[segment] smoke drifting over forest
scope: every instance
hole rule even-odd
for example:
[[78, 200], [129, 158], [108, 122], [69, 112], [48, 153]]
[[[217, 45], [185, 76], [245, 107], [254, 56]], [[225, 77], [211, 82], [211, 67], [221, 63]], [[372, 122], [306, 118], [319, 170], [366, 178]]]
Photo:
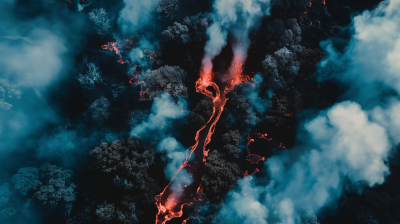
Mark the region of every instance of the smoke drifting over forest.
[[398, 146], [400, 142], [400, 0], [127, 0], [6, 0], [0, 2], [0, 171], [0, 223], [65, 223], [69, 224], [100, 223], [134, 224], [139, 223], [183, 223], [332, 224], [336, 223], [393, 224], [400, 222], [400, 174]]

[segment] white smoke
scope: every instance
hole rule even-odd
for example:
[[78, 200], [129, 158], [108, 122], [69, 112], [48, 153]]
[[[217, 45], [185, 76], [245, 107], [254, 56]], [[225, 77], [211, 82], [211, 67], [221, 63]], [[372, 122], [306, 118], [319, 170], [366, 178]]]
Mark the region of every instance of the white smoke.
[[221, 52], [222, 48], [226, 45], [228, 32], [232, 33], [235, 38], [235, 42], [233, 48], [235, 56], [239, 57], [243, 60], [245, 59], [250, 42], [248, 35], [250, 29], [255, 28], [258, 23], [263, 16], [269, 15], [270, 0], [216, 0], [213, 5], [214, 11], [214, 21], [207, 30], [207, 33], [209, 37], [205, 47], [205, 55], [203, 59], [203, 67], [205, 71], [211, 71], [212, 67], [211, 61]]
[[156, 8], [160, 1], [161, 0], [124, 0], [125, 6], [121, 11], [118, 20], [118, 22], [121, 27], [123, 32], [128, 34], [132, 34], [148, 24], [153, 18], [152, 13]]
[[171, 190], [176, 194], [180, 194], [184, 190], [184, 186], [186, 185], [190, 185], [193, 181], [193, 179], [191, 175], [185, 170], [187, 169], [181, 169], [176, 175], [171, 182]]
[[243, 90], [244, 93], [253, 111], [254, 110], [258, 112], [258, 113], [263, 114], [265, 110], [266, 110], [268, 106], [268, 103], [259, 96], [260, 88], [260, 86], [263, 81], [263, 80], [262, 76], [258, 73], [253, 77], [252, 87], [246, 86]]
[[0, 1], [0, 51], [0, 75], [1, 79], [7, 79], [12, 85], [16, 84], [21, 91], [21, 99], [12, 103], [12, 110], [7, 113], [3, 113], [0, 117], [0, 126], [3, 130], [0, 136], [0, 140], [2, 143], [0, 147], [0, 153], [7, 153], [13, 150], [10, 146], [14, 145], [33, 133], [50, 124], [55, 124], [58, 119], [56, 115], [49, 107], [46, 100], [49, 89], [64, 78], [66, 74], [71, 74], [74, 66], [70, 66], [73, 57], [76, 52], [73, 47], [76, 39], [76, 34], [85, 21], [78, 21], [75, 23], [64, 22], [60, 19], [69, 14], [65, 11], [61, 10], [57, 17], [49, 17], [45, 12], [46, 10], [34, 17], [29, 17], [21, 16], [21, 11], [14, 9], [19, 9], [31, 13], [33, 9], [29, 9], [18, 1], [12, 0]]
[[177, 172], [180, 165], [185, 161], [186, 157], [186, 150], [176, 139], [172, 137], [169, 137], [164, 139], [159, 143], [158, 148], [158, 152], [162, 153], [164, 150], [166, 153], [166, 158], [162, 158], [168, 161], [168, 164], [164, 170], [165, 175], [167, 179], [171, 180]]
[[[314, 147], [299, 154], [304, 149], [296, 148], [284, 151], [268, 159], [265, 163], [269, 174], [270, 182], [267, 186], [263, 187], [244, 181], [239, 181], [240, 189], [236, 192], [231, 193], [230, 202], [220, 211], [219, 218], [225, 217], [226, 210], [236, 215], [232, 219], [236, 217], [244, 219], [254, 218], [255, 213], [250, 210], [244, 214], [242, 213], [249, 207], [248, 203], [237, 203], [249, 197], [249, 192], [253, 192], [249, 199], [253, 198], [251, 205], [261, 203], [257, 207], [270, 212], [256, 218], [264, 217], [264, 222], [272, 223], [299, 223], [302, 211], [318, 212], [321, 208], [334, 202], [339, 198], [343, 190], [345, 179], [354, 184], [362, 182], [372, 186], [383, 183], [385, 178], [390, 173], [386, 163], [391, 147], [388, 135], [384, 127], [368, 119], [369, 112], [364, 112], [356, 102], [345, 101], [334, 106], [304, 125], [309, 139], [301, 139]], [[223, 219], [227, 224], [230, 220]]]
[[154, 138], [158, 138], [161, 136], [166, 134], [165, 132], [168, 128], [171, 121], [182, 118], [187, 115], [187, 104], [185, 100], [179, 97], [176, 103], [168, 93], [162, 93], [160, 97], [155, 98], [151, 109], [151, 113], [148, 118], [140, 124], [134, 127], [131, 132], [131, 135], [136, 136], [147, 137], [144, 135], [150, 135]]
[[[328, 56], [319, 64], [318, 76], [322, 79], [327, 78], [348, 84], [350, 91], [341, 99], [351, 99], [357, 102], [346, 101], [337, 104], [304, 125], [305, 133], [299, 135], [300, 140], [304, 145], [298, 145], [292, 149], [283, 151], [269, 158], [265, 163], [267, 167], [269, 183], [266, 187], [256, 186], [255, 182], [238, 181], [240, 186], [236, 194], [244, 198], [243, 185], [247, 184], [256, 195], [251, 197], [256, 199], [269, 211], [264, 223], [301, 223], [300, 217], [304, 211], [308, 213], [318, 213], [322, 207], [335, 204], [341, 195], [346, 184], [357, 186], [367, 185], [371, 187], [383, 183], [386, 176], [390, 173], [387, 161], [392, 149], [400, 142], [400, 103], [395, 96], [385, 102], [375, 96], [385, 96], [385, 92], [389, 87], [400, 94], [400, 79], [398, 74], [400, 54], [400, 15], [396, 12], [400, 11], [400, 0], [385, 0], [374, 11], [367, 11], [354, 18], [354, 34], [348, 46], [340, 52], [335, 49], [334, 40], [329, 40], [321, 44], [328, 52]], [[228, 210], [233, 216], [229, 220], [242, 220], [255, 215], [250, 211], [245, 214], [241, 213], [250, 205], [244, 203], [238, 207], [233, 206], [237, 200], [244, 200], [233, 196], [236, 192], [231, 192], [229, 201], [220, 212], [218, 217], [226, 223], [232, 223], [222, 215]]]
[[378, 123], [387, 130], [389, 135], [393, 143], [398, 144], [400, 141], [400, 103], [398, 100], [392, 99], [388, 105], [387, 108], [383, 108], [379, 106], [375, 107], [371, 112], [371, 116], [374, 121]]
[[158, 148], [158, 152], [165, 152], [167, 157], [162, 159], [165, 161], [168, 161], [168, 163], [164, 170], [165, 176], [167, 179], [171, 180], [171, 188], [175, 193], [179, 193], [183, 190], [182, 186], [191, 184], [193, 181], [193, 179], [189, 173], [185, 169], [181, 169], [178, 174], [179, 166], [185, 161], [186, 157], [186, 150], [175, 138], [171, 137], [167, 137], [159, 143]]
[[137, 65], [143, 69], [145, 71], [152, 68], [152, 63], [149, 61], [144, 52], [144, 50], [154, 50], [154, 45], [144, 38], [141, 38], [136, 47], [132, 49], [130, 53], [129, 54], [130, 60], [131, 58], [131, 63]]
[[[1, 57], [0, 64], [5, 76], [13, 77], [19, 85], [32, 86], [39, 88], [47, 86], [59, 76], [63, 67], [62, 58], [63, 54], [67, 51], [63, 39], [47, 30], [38, 28], [33, 30], [26, 38], [29, 41], [22, 41], [17, 45], [12, 45], [0, 44], [0, 52], [7, 52]], [[8, 39], [12, 37], [4, 37]]]
[[163, 92], [160, 97], [155, 98], [151, 110], [152, 111], [149, 117], [140, 124], [134, 127], [131, 132], [132, 136], [150, 137], [154, 140], [161, 140], [156, 150], [160, 153], [165, 152], [166, 156], [162, 160], [167, 161], [167, 165], [164, 170], [165, 176], [167, 179], [171, 180], [171, 188], [175, 193], [179, 193], [183, 189], [182, 186], [192, 183], [192, 177], [183, 169], [177, 174], [179, 166], [186, 160], [186, 150], [174, 137], [165, 137], [171, 134], [166, 131], [170, 129], [172, 120], [181, 119], [187, 115], [187, 104], [185, 100], [180, 97], [176, 103], [169, 94]]
[[267, 224], [268, 213], [269, 211], [266, 206], [259, 202], [259, 198], [261, 193], [263, 192], [263, 188], [258, 186], [250, 185], [252, 183], [247, 180], [241, 178], [238, 182], [239, 187], [237, 191], [232, 191], [227, 195], [231, 200], [230, 202], [225, 204], [219, 213], [214, 223], [235, 223], [251, 224], [255, 223], [262, 224]]
[[400, 80], [399, 71], [400, 67], [399, 63], [400, 57], [400, 15], [398, 12], [400, 9], [400, 0], [384, 0], [374, 11], [366, 11], [354, 18], [354, 34], [349, 44], [342, 53], [335, 49], [334, 40], [328, 40], [320, 44], [329, 53], [320, 65], [319, 76], [320, 79], [336, 79], [349, 85], [349, 92], [344, 96], [348, 99], [356, 100], [361, 103], [376, 103], [377, 96], [385, 89], [393, 88], [398, 93], [400, 93]]

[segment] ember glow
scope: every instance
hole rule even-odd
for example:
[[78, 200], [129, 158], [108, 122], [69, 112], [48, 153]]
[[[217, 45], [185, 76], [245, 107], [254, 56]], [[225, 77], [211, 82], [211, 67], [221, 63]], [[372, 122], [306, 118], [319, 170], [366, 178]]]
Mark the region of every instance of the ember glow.
[[254, 139], [250, 139], [247, 145], [247, 150], [246, 148], [247, 154], [248, 152], [247, 158], [246, 160], [251, 163], [253, 164], [257, 164], [261, 161], [265, 161], [265, 157], [262, 157], [256, 154], [251, 154], [249, 149], [249, 145], [253, 142], [254, 142]]
[[141, 85], [140, 87], [141, 87], [140, 96], [139, 100], [141, 101], [145, 101], [150, 100], [149, 96], [148, 95], [147, 90], [143, 88], [142, 84], [146, 83], [143, 81], [139, 81], [137, 75], [134, 76], [134, 77], [130, 79], [129, 83], [132, 84], [136, 85]]
[[102, 49], [106, 50], [115, 51], [116, 53], [119, 57], [119, 58], [118, 62], [122, 64], [128, 63], [128, 61], [124, 61], [122, 56], [121, 54], [121, 50], [119, 49], [123, 47], [117, 42], [108, 42], [108, 44], [106, 45], [102, 45]]
[[[224, 90], [221, 95], [218, 85], [213, 81], [213, 74], [210, 70], [205, 72], [203, 68], [200, 77], [196, 83], [196, 91], [205, 95], [213, 99], [213, 112], [209, 120], [201, 129], [197, 131], [195, 139], [196, 143], [187, 150], [185, 162], [180, 165], [176, 175], [166, 187], [163, 192], [155, 197], [158, 209], [158, 213], [156, 217], [156, 224], [163, 224], [172, 219], [172, 218], [181, 217], [183, 213], [182, 209], [186, 205], [191, 205], [197, 201], [202, 199], [197, 196], [202, 190], [200, 180], [205, 171], [206, 159], [209, 150], [206, 150], [206, 147], [210, 141], [216, 125], [222, 113], [227, 100], [226, 95], [228, 93], [239, 83], [249, 80], [248, 76], [243, 76], [242, 73], [243, 60], [235, 58], [230, 69], [228, 74], [224, 77], [226, 81]], [[192, 177], [193, 181], [190, 185], [178, 185], [181, 189], [178, 193], [172, 189], [172, 183], [175, 181], [182, 169], [185, 169], [188, 174]], [[207, 87], [213, 87], [215, 91], [215, 96], [211, 91], [207, 90]], [[186, 219], [183, 223], [186, 223]]]
[[256, 137], [259, 138], [266, 139], [268, 141], [272, 141], [272, 138], [268, 138], [267, 135], [267, 133], [264, 134], [260, 133], [256, 133]]
[[252, 176], [257, 173], [258, 171], [259, 173], [259, 169], [257, 167], [249, 176], [248, 171], [245, 171], [244, 176], [243, 176], [245, 180], [250, 180], [254, 177]]

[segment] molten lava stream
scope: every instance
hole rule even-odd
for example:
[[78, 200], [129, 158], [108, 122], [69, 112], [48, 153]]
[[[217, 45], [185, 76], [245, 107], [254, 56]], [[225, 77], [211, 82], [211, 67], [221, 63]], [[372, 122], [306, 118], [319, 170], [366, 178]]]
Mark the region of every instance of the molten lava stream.
[[[211, 137], [214, 131], [216, 123], [217, 123], [223, 111], [227, 98], [225, 97], [239, 82], [251, 80], [246, 76], [242, 76], [242, 69], [243, 61], [239, 58], [234, 58], [232, 68], [228, 75], [228, 77], [222, 96], [219, 87], [212, 81], [212, 76], [211, 72], [202, 72], [199, 79], [196, 83], [196, 90], [201, 93], [213, 99], [213, 112], [211, 117], [207, 123], [197, 132], [195, 137], [196, 143], [188, 149], [185, 162], [179, 167], [177, 174], [166, 187], [160, 195], [155, 196], [158, 213], [156, 217], [156, 224], [164, 224], [169, 220], [176, 217], [181, 217], [183, 213], [183, 206], [192, 204], [197, 200], [201, 200], [198, 193], [202, 191], [201, 184], [200, 185], [201, 176], [205, 173], [206, 159], [208, 152], [206, 149], [207, 144], [211, 141]], [[178, 192], [173, 192], [173, 185], [179, 173], [183, 168], [192, 177], [193, 181], [191, 184], [185, 185], [178, 185], [181, 190]], [[215, 97], [206, 87], [212, 86], [215, 90]], [[187, 219], [183, 222], [186, 223]]]
[[[180, 192], [174, 192], [171, 185], [174, 181], [173, 178], [171, 182], [164, 190], [161, 194], [156, 196], [156, 204], [159, 211], [156, 218], [156, 224], [163, 224], [167, 221], [173, 218], [182, 216], [182, 209], [184, 205], [190, 205], [193, 201], [195, 199], [193, 195], [201, 190], [200, 182], [201, 178], [205, 171], [205, 158], [208, 153], [205, 148], [210, 141], [215, 128], [215, 126], [223, 110], [226, 101], [225, 97], [219, 98], [219, 89], [216, 89], [217, 95], [213, 97], [214, 104], [213, 107], [213, 113], [210, 119], [196, 134], [196, 144], [188, 149], [188, 154], [186, 160], [180, 167], [177, 174], [183, 169], [192, 177], [193, 181], [190, 185], [180, 186], [183, 190]], [[218, 88], [215, 84], [213, 88]]]
[[250, 149], [249, 151], [249, 147], [250, 143], [254, 142], [254, 139], [250, 139], [247, 145], [247, 149], [246, 150], [248, 154], [247, 158], [246, 160], [251, 163], [254, 164], [254, 163], [257, 164], [261, 161], [265, 161], [265, 157], [260, 156], [256, 154], [251, 154]]

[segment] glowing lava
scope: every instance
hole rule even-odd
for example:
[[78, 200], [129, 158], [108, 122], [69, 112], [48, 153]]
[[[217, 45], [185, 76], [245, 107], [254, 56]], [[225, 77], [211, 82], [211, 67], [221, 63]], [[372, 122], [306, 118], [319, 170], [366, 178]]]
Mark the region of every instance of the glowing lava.
[[123, 61], [123, 58], [122, 57], [120, 48], [123, 47], [117, 42], [108, 42], [108, 44], [106, 45], [102, 45], [102, 49], [113, 51], [115, 51], [118, 56], [119, 54], [119, 58], [118, 62], [122, 64], [124, 64], [128, 62], [129, 61]]
[[254, 164], [254, 163], [257, 164], [261, 161], [265, 161], [265, 157], [262, 157], [256, 154], [251, 154], [249, 149], [249, 145], [253, 142], [254, 142], [254, 139], [250, 139], [247, 145], [247, 150], [246, 148], [247, 154], [248, 152], [247, 158], [246, 160], [251, 163]]
[[[139, 81], [136, 74], [134, 77], [130, 79], [129, 83], [132, 84], [137, 85], [141, 85], [140, 97], [139, 100], [142, 101], [150, 100], [150, 99], [146, 90], [146, 88], [145, 90], [141, 84], [142, 84], [146, 83], [143, 81]], [[137, 80], [134, 82], [132, 81]]]
[[272, 141], [272, 138], [267, 138], [267, 133], [264, 134], [260, 133], [256, 133], [256, 137], [259, 138], [266, 139], [268, 141]]
[[249, 171], [245, 171], [243, 178], [246, 180], [251, 180], [253, 175], [258, 172], [259, 172], [259, 170], [257, 167], [253, 172], [253, 173], [249, 175], [248, 172]]
[[[242, 70], [243, 60], [239, 58], [234, 58], [230, 71], [224, 78], [226, 81], [224, 90], [221, 95], [219, 87], [213, 81], [213, 75], [211, 71], [206, 71], [202, 70], [200, 77], [196, 83], [196, 91], [205, 95], [213, 99], [213, 111], [212, 115], [206, 124], [201, 129], [197, 131], [195, 139], [196, 143], [187, 150], [185, 163], [181, 164], [176, 175], [166, 187], [163, 192], [156, 196], [155, 196], [158, 213], [156, 217], [156, 224], [163, 224], [175, 217], [181, 217], [183, 213], [182, 209], [186, 205], [192, 205], [196, 201], [203, 200], [199, 196], [202, 189], [200, 184], [200, 180], [205, 171], [206, 159], [208, 152], [206, 149], [207, 144], [211, 141], [211, 137], [215, 129], [215, 127], [222, 113], [227, 100], [226, 95], [228, 93], [238, 84], [243, 81], [249, 80], [248, 76], [242, 76]], [[179, 172], [182, 172], [182, 168], [190, 175], [193, 180], [192, 183], [186, 185], [180, 184], [177, 178], [179, 178]], [[207, 87], [213, 87], [215, 91], [215, 96], [211, 91], [207, 90]], [[183, 222], [186, 223], [187, 219]]]

